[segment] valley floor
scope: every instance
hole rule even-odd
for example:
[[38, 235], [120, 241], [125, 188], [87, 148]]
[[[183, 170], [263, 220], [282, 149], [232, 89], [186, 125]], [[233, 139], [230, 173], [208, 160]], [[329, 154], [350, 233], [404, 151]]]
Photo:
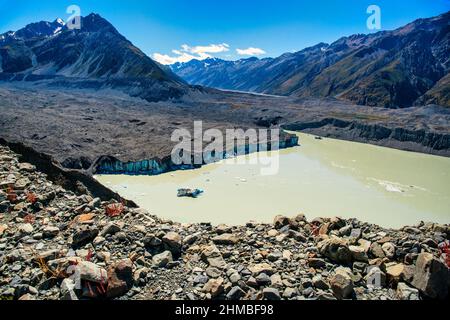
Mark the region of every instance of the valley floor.
[[319, 100], [264, 96], [219, 91], [197, 92], [185, 97], [181, 100], [151, 103], [110, 90], [100, 91], [50, 89], [44, 86], [25, 82], [12, 84], [0, 83], [0, 137], [9, 142], [20, 142], [51, 156], [65, 167], [86, 169], [95, 166], [98, 159], [103, 156], [111, 156], [123, 162], [130, 162], [153, 159], [162, 164], [169, 157], [175, 143], [169, 140], [174, 129], [185, 128], [192, 131], [194, 121], [203, 120], [203, 129], [214, 128], [224, 131], [229, 128], [262, 128], [273, 126], [347, 140], [362, 142], [450, 157], [450, 110], [442, 107], [432, 106], [395, 110], [356, 106], [332, 99]]

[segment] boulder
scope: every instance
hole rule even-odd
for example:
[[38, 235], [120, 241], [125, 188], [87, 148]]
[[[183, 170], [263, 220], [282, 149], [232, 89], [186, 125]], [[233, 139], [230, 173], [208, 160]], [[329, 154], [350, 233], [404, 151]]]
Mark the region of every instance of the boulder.
[[335, 237], [331, 237], [320, 242], [318, 245], [319, 252], [324, 256], [335, 262], [347, 265], [352, 262], [352, 253], [349, 248], [346, 241], [340, 238]]
[[172, 252], [172, 254], [177, 255], [181, 254], [182, 243], [182, 239], [180, 235], [177, 233], [173, 232], [169, 232], [163, 236], [162, 241], [166, 248], [168, 250]]
[[134, 282], [132, 269], [133, 267], [133, 262], [129, 259], [125, 259], [117, 262], [109, 268], [108, 273], [108, 285], [106, 294], [108, 298], [114, 298], [122, 296], [132, 288]]
[[445, 264], [430, 253], [420, 253], [417, 259], [414, 271], [414, 276], [411, 284], [427, 296], [434, 299], [445, 299], [448, 295], [448, 284], [449, 270]]
[[353, 288], [354, 288], [352, 279], [350, 274], [348, 274], [352, 272], [349, 270], [344, 270], [348, 268], [338, 268], [335, 274], [331, 277], [330, 282], [331, 288], [335, 297], [340, 300], [350, 298], [353, 293]]

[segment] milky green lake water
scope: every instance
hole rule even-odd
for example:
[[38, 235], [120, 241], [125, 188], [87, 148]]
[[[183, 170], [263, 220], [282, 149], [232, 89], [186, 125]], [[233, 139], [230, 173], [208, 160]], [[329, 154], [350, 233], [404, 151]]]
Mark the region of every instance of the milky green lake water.
[[[263, 156], [255, 154], [242, 158], [246, 164], [229, 164], [224, 161], [208, 165], [196, 170], [180, 171], [154, 176], [99, 175], [95, 177], [103, 184], [158, 216], [180, 222], [211, 222], [215, 224], [224, 223], [233, 225], [244, 224], [249, 221], [272, 222], [275, 215], [280, 214], [292, 216], [302, 212], [309, 218], [338, 216], [352, 218], [396, 228], [424, 221], [450, 223], [450, 159], [351, 142], [330, 139], [316, 140], [312, 135], [298, 134], [301, 146], [279, 151], [279, 172], [274, 175], [262, 175], [260, 170], [268, 164], [250, 164], [248, 160]], [[197, 199], [176, 197], [178, 188], [201, 188], [206, 192]]]

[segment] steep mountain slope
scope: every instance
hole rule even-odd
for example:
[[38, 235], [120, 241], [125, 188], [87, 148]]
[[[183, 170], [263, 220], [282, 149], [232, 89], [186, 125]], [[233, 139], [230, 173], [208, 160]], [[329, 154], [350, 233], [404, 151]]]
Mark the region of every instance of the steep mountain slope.
[[292, 95], [300, 97], [336, 97], [364, 105], [394, 108], [434, 102], [450, 107], [448, 95], [448, 77], [450, 66], [450, 11], [437, 17], [417, 20], [397, 30], [380, 32], [367, 35], [355, 35], [342, 38], [330, 45], [322, 43], [295, 53], [287, 53], [277, 58], [260, 60], [255, 58], [235, 61], [211, 60], [193, 61], [183, 64], [172, 65], [172, 70], [188, 82], [225, 89], [242, 90], [281, 95]]
[[97, 14], [91, 14], [81, 18], [81, 30], [69, 30], [59, 19], [52, 23], [42, 22], [31, 24], [16, 32], [9, 32], [1, 36], [0, 48], [2, 79], [33, 79], [52, 78], [57, 79], [58, 83], [70, 83], [68, 85], [119, 88], [132, 95], [139, 96], [149, 100], [158, 100], [182, 95], [188, 88], [184, 81], [171, 72], [163, 69], [118, 32], [110, 23]]

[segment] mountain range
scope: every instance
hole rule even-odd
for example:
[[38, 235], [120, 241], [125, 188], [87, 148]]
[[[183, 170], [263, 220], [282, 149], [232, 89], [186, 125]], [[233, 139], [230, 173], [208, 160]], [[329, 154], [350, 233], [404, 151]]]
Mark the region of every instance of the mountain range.
[[358, 104], [377, 107], [400, 108], [426, 104], [434, 104], [450, 106], [450, 11], [437, 17], [417, 20], [393, 31], [383, 31], [367, 35], [361, 34], [344, 37], [331, 44], [321, 43], [294, 53], [286, 53], [276, 58], [267, 58], [263, 59], [253, 58], [230, 61], [213, 58], [200, 61], [192, 60], [186, 63], [178, 63], [171, 65], [171, 69], [188, 83], [224, 89], [255, 92], [278, 95], [290, 95], [300, 97], [334, 97]]
[[0, 35], [0, 74], [2, 80], [50, 80], [50, 84], [74, 87], [118, 88], [134, 96], [138, 96], [151, 101], [182, 96], [188, 89], [188, 85], [177, 76], [151, 59], [124, 37], [106, 20], [96, 13], [81, 18], [81, 29], [70, 30], [60, 18], [50, 23], [44, 21], [30, 24], [15, 32], [11, 31]]
[[420, 19], [393, 31], [384, 31], [366, 35], [360, 34], [344, 37], [331, 44], [321, 43], [294, 53], [286, 53], [276, 58], [253, 58], [230, 61], [213, 58], [174, 64], [169, 67], [163, 66], [152, 60], [117, 31], [113, 25], [99, 15], [93, 13], [81, 19], [81, 29], [70, 30], [60, 18], [50, 22], [43, 21], [30, 24], [20, 30], [7, 32], [0, 35], [0, 81], [32, 81], [41, 82], [48, 86], [102, 89], [118, 89], [130, 95], [153, 101], [179, 98], [192, 91], [202, 89], [191, 85], [199, 85], [215, 88], [308, 98], [332, 97], [349, 101], [356, 104], [378, 107], [401, 108], [417, 105], [434, 104], [450, 106], [450, 23], [450, 11], [437, 17]]

